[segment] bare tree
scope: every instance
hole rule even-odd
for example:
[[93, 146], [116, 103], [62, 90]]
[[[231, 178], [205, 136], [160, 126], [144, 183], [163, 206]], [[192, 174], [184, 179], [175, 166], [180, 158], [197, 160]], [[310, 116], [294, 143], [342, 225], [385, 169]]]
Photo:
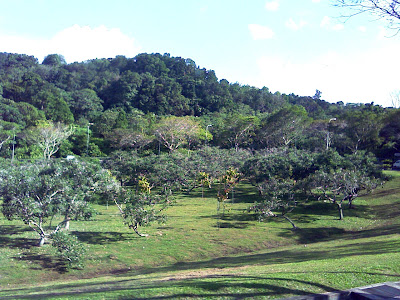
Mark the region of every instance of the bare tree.
[[181, 146], [190, 142], [194, 139], [200, 135], [200, 128], [197, 122], [188, 117], [176, 117], [173, 116], [162, 119], [158, 126], [154, 132], [156, 139], [172, 152], [177, 149]]
[[389, 28], [396, 30], [397, 34], [400, 30], [400, 0], [335, 0], [335, 6], [349, 9], [349, 13], [343, 15], [347, 18], [364, 13], [368, 13], [376, 17], [376, 19], [382, 19], [386, 21]]
[[8, 136], [4, 136], [0, 137], [0, 151], [2, 148], [3, 144], [7, 142], [10, 138], [9, 134]]
[[74, 130], [73, 127], [57, 123], [48, 122], [41, 124], [31, 130], [29, 138], [32, 139], [43, 152], [44, 159], [50, 159], [50, 157], [58, 151], [63, 141], [73, 134]]
[[396, 90], [394, 91], [390, 94], [392, 107], [397, 108], [399, 108], [400, 106], [400, 90]]
[[8, 129], [4, 127], [6, 126], [0, 125], [0, 150], [2, 149], [3, 145], [5, 145], [10, 140], [12, 136], [12, 131], [10, 130], [6, 130]]

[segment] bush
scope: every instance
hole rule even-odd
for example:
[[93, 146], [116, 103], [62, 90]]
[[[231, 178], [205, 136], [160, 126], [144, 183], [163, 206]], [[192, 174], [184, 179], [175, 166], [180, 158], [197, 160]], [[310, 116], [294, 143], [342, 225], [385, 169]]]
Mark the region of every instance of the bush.
[[73, 236], [63, 231], [64, 232], [58, 232], [52, 235], [52, 246], [56, 248], [58, 252], [59, 256], [65, 263], [68, 268], [74, 268], [83, 269], [84, 265], [84, 258], [86, 250], [83, 244], [79, 242], [76, 236]]

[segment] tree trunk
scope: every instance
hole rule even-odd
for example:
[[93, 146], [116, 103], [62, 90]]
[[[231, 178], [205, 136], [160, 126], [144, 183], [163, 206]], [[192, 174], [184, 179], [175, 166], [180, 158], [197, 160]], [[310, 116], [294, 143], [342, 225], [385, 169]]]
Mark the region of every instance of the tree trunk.
[[354, 208], [353, 204], [353, 200], [349, 200], [349, 209], [353, 209]]
[[70, 221], [68, 218], [65, 222], [65, 227], [64, 228], [65, 230], [69, 230], [70, 226]]
[[138, 225], [137, 223], [134, 225], [130, 225], [129, 227], [133, 229], [136, 234], [141, 237], [147, 237], [150, 235], [146, 234], [143, 234], [138, 231]]
[[291, 229], [296, 230], [298, 229], [298, 228], [290, 218], [285, 215], [282, 215], [282, 217], [286, 219], [292, 226], [293, 228]]
[[45, 241], [45, 236], [41, 236], [38, 246], [40, 247], [44, 245]]
[[340, 202], [335, 203], [337, 204], [339, 212], [339, 220], [343, 220], [344, 219], [343, 215], [343, 212], [342, 203]]

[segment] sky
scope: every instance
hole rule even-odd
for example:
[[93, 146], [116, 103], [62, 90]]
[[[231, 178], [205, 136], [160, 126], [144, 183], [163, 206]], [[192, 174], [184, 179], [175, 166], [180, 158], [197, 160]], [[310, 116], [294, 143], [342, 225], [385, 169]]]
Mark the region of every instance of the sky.
[[400, 89], [398, 73], [400, 69], [400, 36], [385, 27], [385, 23], [366, 14], [348, 18], [340, 17], [348, 12], [332, 5], [332, 0], [111, 0], [0, 0], [0, 52], [21, 53], [35, 56], [41, 63], [47, 54], [62, 54], [68, 63], [98, 58], [111, 58], [121, 54], [130, 58], [140, 53], [169, 53], [173, 56], [193, 59], [199, 67], [214, 70], [219, 79], [226, 79], [230, 82], [259, 87], [268, 87], [270, 91], [303, 96], [313, 96], [318, 88], [322, 93], [322, 99], [334, 103], [340, 101], [347, 103], [373, 103], [385, 106], [392, 106], [392, 98]]

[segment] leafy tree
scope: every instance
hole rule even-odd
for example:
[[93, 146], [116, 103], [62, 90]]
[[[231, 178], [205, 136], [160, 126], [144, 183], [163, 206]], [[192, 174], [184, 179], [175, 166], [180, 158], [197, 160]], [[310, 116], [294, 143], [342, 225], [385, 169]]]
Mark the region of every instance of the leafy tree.
[[104, 140], [102, 139], [94, 138], [91, 130], [90, 129], [90, 123], [85, 126], [77, 126], [73, 128], [73, 132], [68, 139], [64, 140], [60, 145], [59, 150], [57, 154], [60, 157], [65, 157], [68, 155], [73, 154], [81, 156], [101, 157], [106, 155], [100, 150], [100, 146], [96, 142]]
[[370, 192], [377, 187], [379, 181], [372, 177], [367, 176], [366, 174], [360, 171], [347, 170], [343, 169], [339, 169], [333, 172], [318, 171], [307, 179], [311, 185], [315, 194], [321, 199], [329, 201], [337, 205], [339, 216], [339, 220], [343, 220], [343, 202], [348, 201], [349, 203], [349, 207], [352, 207], [353, 200], [359, 195], [360, 191], [364, 190]]
[[103, 110], [102, 101], [97, 95], [95, 91], [91, 89], [83, 89], [72, 92], [71, 98], [69, 101], [69, 105], [72, 113], [73, 113], [75, 120], [79, 120], [79, 118], [82, 118], [89, 122], [93, 122], [97, 116], [99, 116]]
[[5, 92], [4, 90], [5, 97], [13, 100], [17, 102], [22, 102], [20, 101], [27, 102], [33, 104], [35, 96], [40, 92], [47, 88], [46, 83], [40, 75], [36, 73], [32, 70], [29, 70], [22, 75], [20, 80], [14, 81], [6, 82], [5, 87]]
[[125, 71], [122, 75], [117, 81], [113, 81], [107, 88], [103, 90], [101, 94], [105, 100], [104, 103], [106, 108], [119, 107], [128, 110], [128, 111], [137, 106], [137, 101], [136, 97], [138, 96], [139, 90], [142, 84], [142, 77], [137, 73], [130, 71]]
[[217, 214], [219, 214], [221, 203], [223, 208], [223, 213], [222, 213], [224, 216], [225, 208], [225, 204], [229, 197], [229, 193], [233, 191], [234, 187], [238, 184], [240, 176], [240, 173], [235, 169], [231, 167], [218, 179], [219, 183], [219, 189], [217, 193], [217, 199], [218, 203], [217, 210]]
[[383, 126], [379, 134], [380, 138], [383, 140], [381, 148], [379, 151], [381, 157], [393, 158], [395, 153], [400, 152], [400, 110], [398, 109], [392, 111], [385, 116], [383, 120]]
[[2, 98], [4, 99], [0, 99], [0, 120], [5, 121], [11, 123], [15, 123], [20, 125], [24, 127], [27, 125], [24, 121], [24, 117], [18, 108], [16, 103], [12, 100], [6, 99]]
[[297, 196], [305, 191], [300, 183], [302, 179], [306, 178], [315, 171], [316, 158], [314, 154], [307, 151], [285, 149], [277, 150], [259, 153], [245, 163], [242, 169], [245, 177], [250, 180], [252, 184], [256, 186], [259, 192], [261, 199], [248, 209], [254, 211], [262, 221], [267, 217], [282, 217], [292, 224], [294, 229], [298, 228], [288, 215], [297, 205], [298, 201]]
[[146, 113], [151, 112], [157, 112], [150, 109], [155, 107], [154, 101], [155, 83], [157, 78], [153, 76], [149, 73], [145, 73], [141, 75], [141, 79], [142, 79], [137, 98], [137, 105], [136, 107]]
[[[108, 192], [114, 188], [115, 184], [108, 172], [104, 170], [97, 164], [75, 160], [46, 160], [34, 162], [29, 162], [13, 165], [3, 165], [0, 170], [0, 194], [3, 198], [2, 213], [8, 220], [17, 219], [21, 220], [40, 236], [40, 246], [44, 244], [45, 240], [63, 228], [69, 228], [69, 220], [88, 219], [93, 215], [93, 210], [89, 207], [89, 202], [95, 194]], [[57, 216], [63, 217], [61, 221], [55, 227], [45, 226], [48, 221]]]
[[34, 97], [33, 104], [38, 108], [44, 111], [47, 119], [51, 120], [54, 122], [61, 122], [67, 124], [73, 123], [74, 119], [73, 115], [67, 103], [66, 98], [67, 94], [59, 89], [48, 87], [37, 93]]
[[[347, 147], [353, 152], [357, 152], [359, 150], [366, 150], [371, 151], [375, 149], [380, 145], [382, 141], [379, 136], [379, 132], [383, 126], [382, 120], [383, 116], [381, 113], [377, 113], [369, 110], [357, 110], [359, 111], [349, 112], [343, 117], [343, 132], [348, 139]], [[339, 140], [337, 146], [342, 146], [341, 144], [346, 145], [344, 140]]]
[[139, 184], [140, 190], [137, 192], [130, 189], [122, 189], [119, 194], [119, 197], [114, 198], [115, 203], [119, 209], [124, 221], [124, 223], [138, 235], [142, 237], [147, 237], [149, 234], [143, 234], [139, 232], [138, 227], [148, 225], [152, 222], [157, 221], [162, 222], [165, 220], [165, 216], [161, 213], [170, 203], [170, 199], [168, 199], [168, 195], [163, 195], [151, 193], [151, 188], [150, 184], [144, 176], [139, 179]]
[[152, 142], [153, 138], [147, 135], [140, 132], [129, 129], [125, 129], [117, 128], [112, 131], [106, 135], [106, 139], [110, 142], [110, 146], [114, 149], [125, 150], [130, 149], [134, 149], [138, 150], [143, 148]]
[[27, 127], [36, 125], [38, 123], [36, 122], [44, 121], [45, 119], [45, 115], [43, 111], [37, 109], [37, 108], [30, 104], [25, 102], [19, 102], [15, 104], [19, 112], [21, 113], [22, 117], [23, 125], [24, 123]]
[[151, 110], [159, 114], [169, 114], [177, 116], [182, 116], [190, 114], [189, 100], [182, 95], [182, 88], [180, 84], [173, 79], [168, 77], [161, 77], [156, 81], [154, 97], [155, 103], [154, 102], [155, 108]]
[[115, 127], [116, 121], [120, 112], [116, 109], [107, 109], [96, 119], [93, 128], [94, 132], [99, 135], [104, 137], [107, 133], [111, 132]]
[[295, 195], [298, 188], [296, 181], [290, 178], [280, 178], [275, 176], [257, 185], [258, 190], [263, 200], [257, 202], [249, 208], [250, 211], [254, 211], [258, 216], [260, 221], [262, 221], [268, 217], [281, 217], [288, 221], [292, 226], [294, 230], [298, 228], [293, 221], [287, 214], [291, 212], [297, 206], [297, 202], [295, 198]]
[[147, 167], [149, 180], [157, 187], [164, 191], [162, 193], [167, 195], [179, 191], [189, 191], [194, 187], [196, 175], [196, 170], [189, 156], [176, 152], [149, 156], [144, 159], [144, 163]]
[[224, 146], [228, 145], [233, 147], [237, 152], [240, 146], [248, 146], [253, 142], [252, 138], [255, 134], [255, 131], [258, 126], [260, 122], [256, 116], [247, 116], [236, 113], [227, 114], [220, 126], [217, 125], [215, 131], [215, 138], [220, 144]]
[[241, 170], [246, 161], [251, 157], [251, 153], [246, 150], [239, 149], [239, 151], [235, 151], [234, 149], [221, 149], [217, 147], [204, 147], [200, 149], [192, 152], [190, 156], [190, 160], [193, 161], [193, 165], [199, 168], [196, 172], [196, 174], [201, 171], [208, 173], [210, 178], [212, 181], [224, 175], [226, 171], [231, 167], [235, 169]]
[[135, 72], [140, 73], [148, 73], [156, 77], [161, 77], [168, 74], [169, 70], [166, 66], [160, 54], [152, 54], [142, 53], [138, 55], [133, 59], [128, 61], [127, 68]]
[[316, 154], [304, 150], [286, 149], [272, 149], [270, 150], [257, 152], [254, 156], [249, 158], [244, 164], [241, 169], [241, 171], [244, 175], [252, 184], [256, 186], [261, 183], [274, 177], [285, 179], [290, 178], [297, 181], [306, 177], [315, 171], [318, 164], [318, 158]]
[[114, 128], [118, 128], [125, 129], [128, 127], [128, 123], [125, 111], [124, 110], [120, 110], [119, 109], [117, 119], [116, 117]]
[[57, 54], [50, 54], [45, 57], [42, 63], [44, 65], [54, 66], [58, 66], [64, 64], [66, 64], [65, 58], [61, 55]]
[[241, 86], [237, 84], [231, 84], [230, 91], [235, 102], [236, 103], [242, 103], [247, 105], [252, 108], [256, 112], [267, 113], [271, 113], [278, 110], [282, 108], [288, 104], [279, 93], [272, 94], [266, 86], [261, 89], [245, 85], [246, 86]]
[[359, 171], [371, 178], [376, 178], [385, 179], [385, 175], [383, 174], [381, 166], [373, 153], [365, 151], [359, 151], [356, 153], [344, 155], [341, 166], [343, 168], [354, 171]]
[[198, 175], [197, 180], [200, 185], [202, 189], [202, 198], [204, 198], [204, 186], [208, 186], [206, 187], [211, 188], [211, 179], [208, 173], [204, 172], [199, 172]]
[[292, 144], [308, 124], [310, 120], [304, 107], [295, 105], [293, 106], [285, 107], [268, 117], [263, 121], [257, 134], [260, 143], [265, 145], [270, 148], [284, 146], [288, 146]]
[[296, 141], [296, 145], [298, 149], [308, 150], [313, 152], [317, 152], [317, 151], [321, 152], [327, 149], [327, 145], [331, 148], [331, 142], [334, 135], [330, 128], [332, 122], [328, 123], [330, 121], [320, 120], [314, 120], [309, 126], [305, 128]]
[[211, 182], [223, 175], [230, 166], [239, 169], [250, 156], [249, 152], [242, 150], [237, 152], [233, 149], [223, 149], [206, 147], [201, 149], [193, 151], [188, 155], [179, 151], [157, 155], [152, 154], [145, 156], [141, 156], [135, 151], [128, 152], [122, 151], [116, 151], [107, 159], [103, 163], [106, 169], [110, 169], [114, 176], [120, 181], [122, 185], [137, 185], [139, 177], [145, 175], [154, 186], [167, 193], [178, 191], [190, 192], [195, 188], [201, 186], [199, 182], [199, 173], [204, 172], [208, 175], [208, 180]]

